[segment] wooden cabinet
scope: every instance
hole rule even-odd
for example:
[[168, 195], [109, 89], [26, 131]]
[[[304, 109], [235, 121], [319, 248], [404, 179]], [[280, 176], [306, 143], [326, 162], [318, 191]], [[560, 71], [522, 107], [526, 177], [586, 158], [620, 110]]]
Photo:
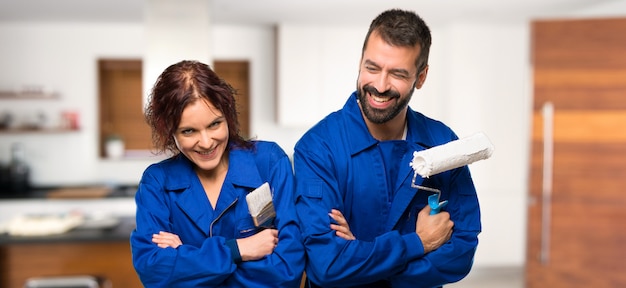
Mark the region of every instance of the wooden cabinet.
[[3, 234], [0, 238], [0, 287], [15, 288], [21, 288], [29, 277], [90, 275], [101, 277], [109, 280], [113, 287], [121, 287], [128, 288], [143, 287], [133, 267], [130, 247], [129, 236], [134, 226], [134, 219], [125, 219], [118, 227], [110, 231], [89, 230], [77, 231], [71, 231], [66, 234], [47, 237], [10, 237]]
[[143, 287], [140, 282], [132, 265], [129, 241], [118, 241], [116, 242], [86, 242], [28, 243], [7, 245], [0, 248], [0, 269], [2, 269], [2, 276], [0, 276], [0, 287], [21, 288], [29, 277], [89, 275], [98, 276], [109, 280], [113, 287]]
[[235, 99], [238, 111], [238, 121], [240, 125], [240, 133], [246, 138], [252, 138], [250, 125], [251, 113], [250, 84], [250, 65], [249, 61], [244, 61], [234, 60], [230, 61], [224, 60], [215, 60], [213, 64], [213, 68], [215, 72], [235, 89], [236, 91]]
[[534, 70], [534, 108], [530, 173], [530, 205], [528, 211], [528, 228], [526, 272], [527, 287], [626, 287], [626, 247], [626, 194], [623, 189], [626, 185], [626, 129], [626, 42], [626, 19], [585, 20], [538, 21], [532, 24], [532, 50]]

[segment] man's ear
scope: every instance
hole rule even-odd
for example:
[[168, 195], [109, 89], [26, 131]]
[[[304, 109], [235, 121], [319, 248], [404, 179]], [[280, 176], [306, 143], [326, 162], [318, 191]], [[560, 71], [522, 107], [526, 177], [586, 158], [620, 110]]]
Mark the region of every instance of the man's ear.
[[428, 71], [429, 65], [425, 66], [423, 70], [418, 74], [417, 79], [415, 83], [415, 89], [420, 89], [424, 83], [427, 77]]

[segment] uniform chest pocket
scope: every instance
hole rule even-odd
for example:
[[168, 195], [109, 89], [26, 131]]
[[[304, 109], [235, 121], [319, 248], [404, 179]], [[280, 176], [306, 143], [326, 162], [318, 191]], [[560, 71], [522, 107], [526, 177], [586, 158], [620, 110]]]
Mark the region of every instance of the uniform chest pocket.
[[255, 234], [259, 231], [260, 228], [256, 227], [253, 222], [252, 217], [251, 218], [250, 216], [239, 219], [237, 223], [236, 238], [243, 238], [251, 236]]
[[414, 200], [407, 208], [400, 219], [398, 221], [396, 228], [401, 234], [405, 234], [414, 233], [416, 229], [417, 216], [422, 209], [427, 205], [425, 197], [416, 197], [420, 200]]

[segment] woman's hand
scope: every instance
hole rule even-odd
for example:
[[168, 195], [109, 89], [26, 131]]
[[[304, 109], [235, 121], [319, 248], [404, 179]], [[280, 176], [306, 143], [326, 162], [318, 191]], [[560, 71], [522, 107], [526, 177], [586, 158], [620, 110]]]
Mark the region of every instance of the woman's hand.
[[264, 229], [256, 234], [245, 238], [236, 239], [242, 261], [249, 261], [261, 259], [263, 257], [272, 253], [277, 245], [278, 243], [278, 231], [275, 229]]
[[330, 228], [336, 231], [336, 235], [346, 240], [356, 240], [355, 236], [351, 232], [348, 224], [347, 221], [343, 215], [339, 210], [334, 209], [333, 208], [329, 214], [329, 215], [332, 219], [336, 221], [338, 224], [332, 224], [331, 222]]
[[160, 248], [165, 248], [169, 247], [176, 248], [181, 245], [182, 245], [182, 241], [180, 239], [178, 235], [172, 233], [161, 231], [160, 230], [159, 234], [153, 234], [152, 237], [152, 242], [156, 243]]

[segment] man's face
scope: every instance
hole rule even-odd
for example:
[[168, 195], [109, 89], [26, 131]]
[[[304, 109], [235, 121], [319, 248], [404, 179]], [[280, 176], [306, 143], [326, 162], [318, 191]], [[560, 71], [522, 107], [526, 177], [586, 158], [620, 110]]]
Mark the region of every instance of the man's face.
[[377, 32], [372, 32], [362, 56], [357, 84], [358, 97], [363, 113], [368, 120], [376, 124], [385, 123], [407, 109], [411, 97], [415, 88], [420, 88], [426, 76], [427, 68], [418, 75], [415, 61], [419, 55], [421, 49], [418, 45], [414, 47], [401, 47], [393, 46], [385, 42]]

